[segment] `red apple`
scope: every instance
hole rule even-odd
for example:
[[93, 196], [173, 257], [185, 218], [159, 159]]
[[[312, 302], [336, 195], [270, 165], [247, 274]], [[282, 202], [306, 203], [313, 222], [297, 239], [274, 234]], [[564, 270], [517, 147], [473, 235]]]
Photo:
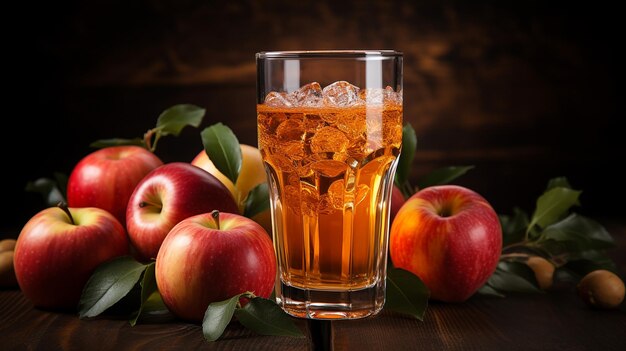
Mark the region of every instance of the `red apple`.
[[26, 223], [18, 237], [14, 253], [14, 263], [15, 273], [19, 286], [24, 294], [35, 306], [50, 309], [75, 309], [85, 284], [96, 267], [102, 263], [115, 257], [128, 254], [129, 243], [124, 228], [115, 217], [106, 211], [98, 208], [68, 208], [50, 207], [39, 212]]
[[207, 172], [188, 163], [180, 162], [173, 162], [161, 166], [153, 170], [142, 179], [132, 194], [128, 203], [126, 223], [129, 237], [133, 246], [137, 251], [137, 255], [140, 260], [147, 260], [156, 258], [161, 244], [170, 230], [180, 221], [191, 216], [216, 210], [232, 213], [238, 213], [238, 207], [229, 190], [216, 178]]
[[411, 196], [401, 208], [392, 224], [390, 235], [390, 255], [394, 266], [410, 271], [419, 277], [429, 289], [432, 299], [448, 302], [463, 302], [478, 290], [494, 272], [501, 253], [502, 243], [502, 234], [501, 227], [497, 214], [488, 202], [480, 195], [474, 191], [464, 187], [452, 185], [442, 185], [425, 188]]
[[390, 220], [393, 221], [397, 213], [402, 206], [405, 202], [406, 200], [403, 194], [399, 188], [395, 185], [394, 185], [392, 189], [391, 201], [390, 214]]
[[100, 149], [89, 154], [77, 163], [69, 177], [67, 190], [68, 206], [73, 207], [97, 207], [112, 213], [124, 226], [126, 218], [126, 208], [130, 197], [136, 186], [144, 176], [155, 168], [163, 164], [159, 158], [147, 149], [137, 146], [114, 146]]
[[225, 300], [237, 294], [248, 291], [252, 292], [257, 296], [268, 298], [273, 290], [276, 274], [276, 261], [271, 239], [262, 227], [251, 219], [233, 213], [204, 213], [185, 219], [175, 226], [167, 236], [158, 253], [155, 270], [158, 289], [168, 309], [180, 318], [194, 322], [202, 321], [205, 311], [210, 303]]

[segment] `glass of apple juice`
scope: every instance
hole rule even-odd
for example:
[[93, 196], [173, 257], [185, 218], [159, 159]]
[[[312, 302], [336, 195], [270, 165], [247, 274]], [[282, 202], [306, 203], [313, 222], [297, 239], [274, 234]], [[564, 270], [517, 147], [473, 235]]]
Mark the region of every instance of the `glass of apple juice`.
[[257, 110], [258, 142], [268, 176], [274, 244], [278, 264], [276, 288], [276, 302], [289, 314], [298, 317], [316, 319], [352, 319], [376, 315], [384, 306], [388, 245], [390, 198], [397, 161], [401, 150], [403, 110], [402, 97], [402, 52], [388, 50], [363, 50], [359, 51], [293, 51], [257, 53]]

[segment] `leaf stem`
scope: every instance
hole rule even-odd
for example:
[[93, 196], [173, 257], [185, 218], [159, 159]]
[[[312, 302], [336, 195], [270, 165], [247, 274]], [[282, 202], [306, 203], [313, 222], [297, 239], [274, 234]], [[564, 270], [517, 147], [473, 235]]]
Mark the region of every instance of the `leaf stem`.
[[511, 253], [507, 254], [502, 254], [500, 257], [501, 261], [502, 259], [506, 259], [513, 258], [511, 259], [520, 258], [527, 258], [531, 256], [530, 254], [522, 253]]
[[525, 239], [525, 240], [504, 246], [502, 249], [502, 252], [517, 248], [527, 248], [529, 243], [527, 239]]
[[144, 134], [144, 143], [146, 147], [149, 151], [154, 152], [156, 148], [157, 143], [160, 136], [159, 130], [157, 128], [153, 128], [149, 130]]
[[156, 132], [155, 134], [154, 141], [150, 150], [150, 151], [154, 153], [156, 150], [157, 144], [161, 136], [161, 134], [160, 132]]
[[[246, 298], [249, 300], [251, 300], [257, 297], [254, 293], [250, 291], [246, 291], [240, 295], [240, 298]], [[239, 309], [243, 307], [240, 300], [238, 300], [236, 306], [237, 309]], [[218, 211], [213, 211], [216, 212]]]

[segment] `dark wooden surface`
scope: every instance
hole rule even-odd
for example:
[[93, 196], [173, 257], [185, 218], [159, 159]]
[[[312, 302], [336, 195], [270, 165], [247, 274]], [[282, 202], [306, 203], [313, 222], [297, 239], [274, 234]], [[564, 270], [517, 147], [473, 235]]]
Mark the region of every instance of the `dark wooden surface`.
[[152, 323], [137, 324], [133, 327], [125, 320], [98, 318], [90, 320], [81, 320], [74, 314], [44, 311], [33, 307], [19, 290], [0, 291], [0, 350], [192, 350], [196, 349], [223, 350], [231, 349], [236, 350], [244, 349], [257, 350], [297, 350], [310, 349], [310, 336], [304, 320], [296, 321], [308, 338], [273, 337], [259, 336], [235, 323], [231, 323], [219, 341], [214, 343], [209, 343], [203, 338], [201, 326], [182, 322]]
[[[626, 304], [615, 310], [596, 310], [588, 307], [576, 296], [574, 284], [561, 284], [555, 289], [543, 294], [514, 294], [499, 298], [475, 295], [466, 302], [454, 304], [431, 302], [422, 322], [386, 310], [377, 316], [361, 320], [324, 322], [294, 319], [307, 338], [270, 337], [257, 335], [234, 322], [229, 325], [221, 339], [213, 343], [204, 342], [200, 326], [176, 321], [164, 323], [140, 323], [132, 328], [127, 321], [101, 317], [91, 320], [81, 320], [74, 314], [43, 311], [33, 307], [18, 290], [0, 290], [0, 350], [185, 350], [189, 349], [228, 350], [471, 350], [626, 350]], [[618, 247], [609, 251], [620, 272], [626, 272], [626, 225], [621, 221], [602, 221], [616, 239]]]
[[423, 322], [418, 321], [387, 313], [379, 317], [361, 321], [333, 322], [332, 329], [332, 343], [335, 350], [540, 350], [623, 350], [626, 346], [626, 315], [624, 310], [606, 311], [595, 311], [586, 307], [571, 290], [539, 295], [520, 295], [503, 298], [492, 298], [477, 296], [462, 304], [431, 303]]
[[0, 350], [183, 350], [194, 349], [221, 350], [321, 350], [325, 349], [340, 350], [595, 350], [623, 350], [626, 346], [626, 310], [599, 311], [590, 309], [571, 291], [552, 292], [540, 295], [520, 295], [495, 298], [476, 296], [461, 304], [431, 303], [423, 322], [385, 311], [380, 315], [362, 320], [306, 323], [303, 319], [296, 322], [307, 338], [272, 337], [256, 335], [235, 322], [230, 324], [222, 338], [210, 344], [204, 340], [200, 326], [179, 322], [170, 322], [162, 324], [141, 324], [131, 327], [127, 321], [102, 318], [85, 321], [74, 315], [43, 311], [33, 308], [20, 291], [0, 291]]

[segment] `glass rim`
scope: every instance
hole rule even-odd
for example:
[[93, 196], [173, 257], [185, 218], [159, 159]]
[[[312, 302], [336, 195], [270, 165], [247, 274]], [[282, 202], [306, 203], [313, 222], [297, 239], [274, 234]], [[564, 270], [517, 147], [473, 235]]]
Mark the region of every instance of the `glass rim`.
[[259, 59], [274, 58], [278, 59], [287, 58], [356, 58], [379, 57], [403, 57], [403, 52], [392, 50], [303, 50], [301, 51], [263, 51], [256, 53], [256, 58]]

